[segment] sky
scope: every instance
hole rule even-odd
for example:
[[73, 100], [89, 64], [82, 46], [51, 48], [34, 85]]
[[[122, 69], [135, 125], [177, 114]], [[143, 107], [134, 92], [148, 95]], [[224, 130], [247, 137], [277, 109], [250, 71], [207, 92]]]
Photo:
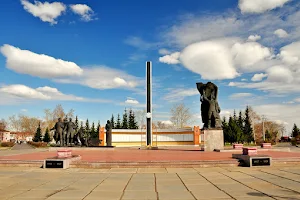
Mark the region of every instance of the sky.
[[212, 81], [219, 87], [219, 102], [221, 109], [221, 116], [229, 116], [235, 110], [244, 110], [247, 105], [252, 106], [257, 113], [286, 126], [287, 132], [291, 131], [294, 122], [299, 124], [300, 100], [300, 2], [296, 0], [203, 0], [169, 1], [147, 0], [115, 1], [70, 0], [66, 1], [1, 0], [0, 17], [0, 118], [8, 119], [11, 115], [24, 114], [35, 117], [43, 118], [45, 108], [54, 109], [57, 104], [61, 104], [65, 110], [74, 109], [79, 119], [105, 123], [112, 115], [123, 114], [124, 109], [145, 110], [145, 61], [152, 61], [153, 71], [153, 119], [168, 122], [170, 119], [170, 109], [174, 104], [183, 103], [187, 106], [193, 115], [193, 125], [201, 125], [200, 110], [200, 95], [196, 88], [196, 83]]

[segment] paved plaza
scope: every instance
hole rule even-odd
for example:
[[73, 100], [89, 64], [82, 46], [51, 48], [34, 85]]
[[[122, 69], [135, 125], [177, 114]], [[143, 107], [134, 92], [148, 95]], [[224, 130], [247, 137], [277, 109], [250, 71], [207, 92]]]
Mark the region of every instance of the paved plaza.
[[34, 200], [43, 199], [53, 200], [57, 199], [72, 200], [139, 200], [150, 199], [168, 200], [223, 199], [243, 199], [247, 200], [280, 199], [289, 199], [293, 200], [300, 199], [300, 167], [270, 167], [248, 168], [237, 167], [193, 168], [122, 168], [100, 169], [81, 169], [71, 168], [66, 170], [12, 167], [0, 167], [0, 199], [21, 200], [30, 199]]

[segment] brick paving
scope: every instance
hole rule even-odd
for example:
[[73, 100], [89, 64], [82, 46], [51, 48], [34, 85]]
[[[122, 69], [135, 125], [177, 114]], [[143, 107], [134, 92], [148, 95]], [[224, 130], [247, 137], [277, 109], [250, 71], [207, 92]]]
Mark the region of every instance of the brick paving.
[[283, 199], [300, 200], [300, 166], [296, 167], [268, 167], [250, 168], [230, 167], [196, 168], [123, 168], [101, 169], [76, 169], [72, 168], [67, 170], [12, 167], [8, 168], [4, 167], [0, 167], [0, 200], [27, 200], [31, 199], [36, 200], [40, 199], [55, 200], [63, 199], [72, 200], [138, 200], [192, 200], [213, 199], [211, 200], [232, 199], [260, 200], [267, 199]]
[[[188, 148], [176, 149], [174, 148], [158, 150], [148, 150], [133, 148], [117, 148], [113, 150], [74, 150], [72, 155], [81, 155], [82, 161], [93, 162], [135, 162], [142, 161], [140, 162], [161, 161], [225, 161], [232, 160], [232, 152], [204, 152], [199, 150], [201, 149], [194, 147], [196, 148]], [[7, 151], [7, 154], [0, 154], [0, 161], [3, 160], [44, 160], [44, 159], [56, 156], [56, 151], [49, 151], [40, 149], [35, 151], [24, 151], [11, 155], [11, 151]], [[266, 152], [258, 152], [261, 154], [270, 155], [274, 159], [300, 158], [300, 152], [289, 152], [271, 151]]]

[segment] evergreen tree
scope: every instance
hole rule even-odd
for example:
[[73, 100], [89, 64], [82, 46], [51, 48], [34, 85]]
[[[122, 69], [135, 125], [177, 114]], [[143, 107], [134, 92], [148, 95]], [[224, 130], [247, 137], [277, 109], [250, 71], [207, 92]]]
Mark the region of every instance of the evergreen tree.
[[234, 109], [233, 119], [236, 123], [237, 121], [236, 111]]
[[43, 140], [44, 142], [49, 143], [50, 141], [50, 139], [49, 130], [47, 126]]
[[41, 136], [41, 131], [40, 122], [39, 124], [34, 137], [33, 140], [35, 142], [40, 142], [41, 140], [42, 134]]
[[247, 105], [245, 112], [244, 126], [243, 127], [244, 138], [247, 143], [249, 143], [253, 141], [254, 141], [253, 132], [249, 115], [249, 108]]
[[228, 128], [229, 126], [230, 132], [230, 136], [231, 142], [236, 142], [240, 143], [243, 142], [242, 134], [242, 130], [240, 128], [237, 124], [238, 123], [234, 120], [235, 119], [231, 117], [229, 121]]
[[129, 117], [128, 128], [131, 129], [138, 129], [137, 122], [136, 123], [134, 113], [131, 108], [129, 112]]
[[126, 108], [125, 108], [123, 116], [122, 125], [122, 129], [128, 129], [128, 117]]
[[79, 127], [78, 121], [78, 117], [76, 115], [75, 121], [76, 129], [75, 127], [76, 133], [78, 131]]
[[230, 142], [229, 137], [228, 126], [228, 122], [227, 124], [226, 119], [224, 116], [222, 122], [222, 126], [224, 137], [224, 142]]
[[98, 135], [99, 135], [100, 129], [101, 128], [100, 121], [98, 121], [97, 130], [96, 130]]
[[92, 138], [97, 138], [97, 134], [98, 135], [96, 131], [94, 122], [93, 122], [91, 127], [90, 132]]
[[86, 132], [90, 132], [90, 128], [89, 121], [87, 118], [85, 126], [85, 130]]
[[241, 110], [240, 112], [239, 110], [239, 116], [236, 122], [238, 126], [241, 130], [242, 131], [241, 138], [242, 141], [246, 141], [246, 137], [247, 138], [245, 133], [244, 132], [244, 120], [242, 114]]
[[83, 121], [81, 121], [80, 129], [81, 129], [85, 128], [83, 126]]
[[116, 124], [116, 128], [115, 126], [116, 129], [121, 129], [121, 121], [119, 113], [118, 116]]
[[135, 117], [135, 113], [133, 111], [132, 115], [133, 114], [134, 128], [135, 129], [139, 129], [138, 122], [137, 122]]
[[292, 132], [292, 137], [295, 137], [300, 136], [300, 129], [296, 126], [298, 125], [294, 124]]
[[111, 121], [110, 119], [112, 129], [116, 128], [115, 127], [114, 115], [112, 113]]

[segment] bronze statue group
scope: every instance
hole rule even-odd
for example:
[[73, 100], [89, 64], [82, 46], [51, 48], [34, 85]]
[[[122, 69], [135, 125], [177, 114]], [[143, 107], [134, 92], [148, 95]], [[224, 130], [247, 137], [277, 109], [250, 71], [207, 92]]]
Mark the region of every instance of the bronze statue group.
[[88, 136], [86, 136], [85, 137], [83, 128], [80, 128], [77, 132], [76, 130], [77, 128], [74, 122], [72, 122], [72, 118], [69, 118], [69, 122], [66, 117], [63, 122], [60, 117], [59, 119], [58, 117], [58, 122], [56, 122], [55, 126], [51, 129], [49, 130], [55, 130], [55, 133], [53, 137], [57, 145], [59, 143], [60, 146], [72, 146], [76, 145], [83, 146], [88, 146]]

